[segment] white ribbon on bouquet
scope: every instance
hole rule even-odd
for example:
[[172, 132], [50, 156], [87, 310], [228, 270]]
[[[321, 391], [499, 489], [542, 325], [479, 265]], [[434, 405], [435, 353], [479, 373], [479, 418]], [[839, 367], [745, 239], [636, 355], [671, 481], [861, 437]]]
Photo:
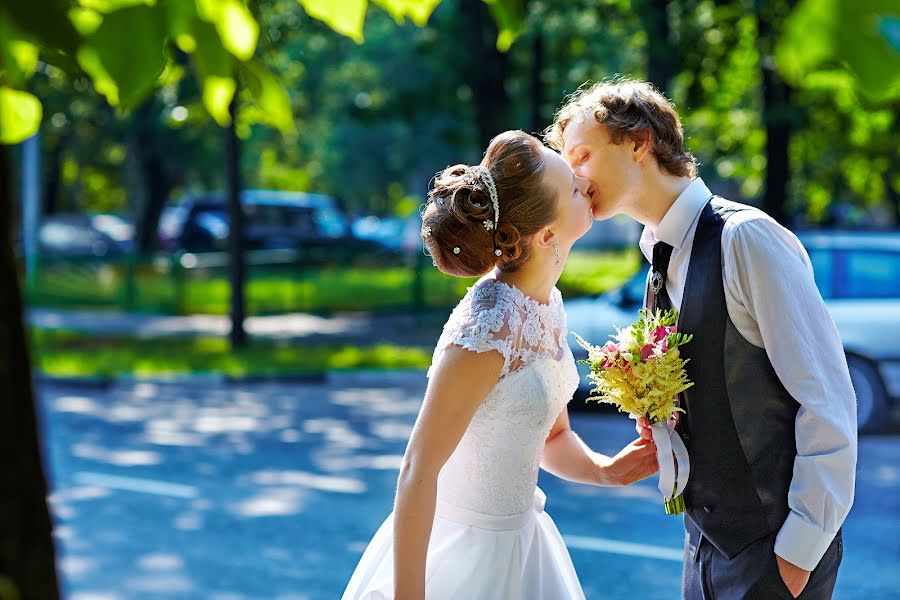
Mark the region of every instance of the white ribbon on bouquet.
[[690, 474], [690, 466], [688, 452], [681, 437], [675, 429], [674, 419], [666, 422], [661, 421], [651, 424], [652, 437], [657, 449], [657, 455], [660, 476], [658, 488], [667, 501], [679, 496], [685, 490]]

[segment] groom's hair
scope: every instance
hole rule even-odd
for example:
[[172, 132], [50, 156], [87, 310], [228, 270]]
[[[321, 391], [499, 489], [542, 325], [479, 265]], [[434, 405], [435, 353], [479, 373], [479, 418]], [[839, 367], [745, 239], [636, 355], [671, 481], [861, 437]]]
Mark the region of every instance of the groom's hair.
[[626, 139], [641, 142], [649, 134], [651, 142], [651, 150], [661, 168], [672, 175], [696, 177], [696, 161], [693, 155], [684, 149], [684, 137], [682, 124], [673, 104], [649, 82], [622, 79], [611, 81], [604, 81], [584, 86], [567, 98], [562, 107], [556, 113], [553, 124], [544, 131], [545, 142], [556, 150], [562, 153], [564, 130], [571, 121], [580, 121], [592, 115], [598, 124], [606, 127], [614, 143], [619, 144]]

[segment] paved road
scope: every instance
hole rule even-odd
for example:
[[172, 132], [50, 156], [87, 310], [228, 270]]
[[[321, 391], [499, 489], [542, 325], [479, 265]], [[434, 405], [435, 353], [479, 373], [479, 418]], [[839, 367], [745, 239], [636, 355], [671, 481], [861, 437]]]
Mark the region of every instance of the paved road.
[[[139, 600], [163, 598], [217, 600], [294, 600], [338, 598], [367, 541], [390, 510], [398, 465], [423, 391], [424, 379], [420, 373], [346, 374], [321, 383], [209, 384], [123, 383], [102, 389], [45, 383], [40, 391], [54, 491], [50, 500], [56, 516], [64, 588], [71, 600]], [[569, 484], [542, 473], [540, 484], [549, 497], [547, 509], [565, 536], [588, 598], [675, 599], [679, 595], [681, 520], [663, 515], [653, 480], [625, 489], [605, 489]], [[857, 501], [845, 527], [845, 559], [835, 598], [900, 599], [900, 435], [862, 438]], [[573, 425], [594, 448], [610, 454], [631, 439], [631, 422], [618, 415], [574, 414]]]

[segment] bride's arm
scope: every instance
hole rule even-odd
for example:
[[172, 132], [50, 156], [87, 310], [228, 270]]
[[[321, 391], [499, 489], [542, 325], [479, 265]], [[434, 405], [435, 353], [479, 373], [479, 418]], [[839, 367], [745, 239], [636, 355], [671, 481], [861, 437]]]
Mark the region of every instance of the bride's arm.
[[395, 600], [424, 599], [426, 556], [435, 513], [438, 474], [458, 444], [473, 416], [499, 378], [505, 361], [499, 352], [489, 351], [480, 354], [452, 345], [443, 352], [426, 391], [424, 402], [413, 429], [400, 470], [394, 512], [394, 564]]
[[561, 478], [575, 482], [606, 486], [619, 486], [628, 485], [645, 478], [658, 470], [655, 447], [652, 443], [640, 438], [627, 445], [614, 457], [605, 456], [590, 449], [571, 428], [567, 409], [564, 408], [550, 432], [544, 446], [541, 464], [543, 469]]

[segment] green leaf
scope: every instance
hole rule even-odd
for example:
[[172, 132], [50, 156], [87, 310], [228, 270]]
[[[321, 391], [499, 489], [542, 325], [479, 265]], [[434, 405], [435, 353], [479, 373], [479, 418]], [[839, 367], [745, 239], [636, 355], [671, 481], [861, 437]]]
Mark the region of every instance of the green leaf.
[[42, 107], [40, 101], [30, 93], [5, 87], [0, 87], [0, 144], [15, 144], [26, 140], [37, 132], [42, 118]]
[[295, 130], [290, 98], [287, 92], [280, 83], [277, 77], [261, 63], [257, 61], [250, 61], [239, 66], [243, 82], [245, 83], [259, 109], [255, 120], [277, 127], [282, 133], [289, 133]]
[[525, 28], [525, 14], [522, 0], [483, 0], [489, 7], [498, 28], [497, 49], [502, 52], [506, 52]]
[[198, 13], [201, 18], [214, 24], [223, 45], [230, 53], [241, 60], [249, 60], [254, 54], [259, 35], [259, 25], [245, 4], [239, 0], [199, 0], [197, 5]]
[[841, 67], [853, 76], [860, 92], [875, 102], [887, 102], [900, 96], [900, 5], [889, 0], [803, 0], [785, 22], [784, 31], [777, 44], [775, 53], [776, 63], [785, 80], [798, 87], [809, 87], [810, 77], [820, 71]]
[[195, 23], [194, 32], [197, 44], [193, 57], [202, 86], [202, 98], [204, 106], [215, 121], [222, 127], [228, 126], [231, 121], [229, 107], [236, 88], [234, 77], [234, 59], [230, 53], [226, 51], [213, 25], [199, 21]]
[[0, 80], [17, 87], [24, 87], [28, 79], [33, 73], [37, 65], [39, 51], [38, 46], [27, 39], [17, 28], [8, 16], [0, 11]]
[[106, 15], [99, 28], [86, 42], [78, 52], [79, 63], [94, 81], [96, 90], [106, 96], [109, 103], [127, 109], [136, 106], [155, 88], [158, 78], [167, 64], [167, 58], [164, 52], [166, 34], [160, 10], [146, 6], [132, 6]]
[[4, 2], [0, 5], [0, 9], [14, 24], [16, 29], [24, 35], [34, 41], [45, 50], [58, 49], [73, 56], [80, 41], [80, 36], [68, 18], [67, 12], [70, 7], [68, 0], [31, 0], [27, 2], [22, 1]]
[[309, 16], [324, 22], [336, 32], [346, 36], [360, 44], [363, 40], [363, 29], [368, 0], [298, 0]]
[[175, 42], [178, 48], [189, 54], [195, 51], [197, 44], [193, 32], [193, 26], [198, 17], [196, 2], [181, 0], [161, 0], [160, 5], [164, 11], [169, 35]]
[[111, 13], [118, 10], [135, 6], [154, 6], [157, 0], [79, 0], [79, 4], [85, 8], [95, 10], [102, 13]]
[[70, 20], [78, 31], [83, 36], [89, 36], [96, 32], [103, 20], [103, 16], [98, 12], [94, 10], [83, 8], [74, 8], [69, 11], [68, 15]]
[[373, 3], [381, 7], [391, 15], [398, 24], [403, 24], [405, 19], [408, 18], [415, 24], [421, 27], [427, 24], [428, 20], [436, 7], [440, 4], [441, 0], [372, 0]]

